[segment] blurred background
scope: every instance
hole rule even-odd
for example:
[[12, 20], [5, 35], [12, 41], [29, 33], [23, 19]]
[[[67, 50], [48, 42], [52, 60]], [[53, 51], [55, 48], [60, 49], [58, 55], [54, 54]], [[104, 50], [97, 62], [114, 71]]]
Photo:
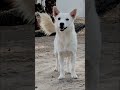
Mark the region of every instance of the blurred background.
[[[53, 6], [57, 6], [57, 7], [60, 11], [64, 13], [68, 13], [72, 11], [72, 10], [76, 8], [77, 10], [77, 16], [74, 23], [75, 25], [75, 29], [77, 33], [82, 30], [84, 30], [85, 24], [85, 0], [74, 0], [76, 1], [71, 0], [67, 1], [68, 0], [37, 0], [37, 2], [35, 4], [35, 12], [46, 13], [51, 16], [53, 23], [54, 21], [54, 19], [52, 14], [52, 10]], [[36, 19], [35, 25], [35, 29], [36, 33], [35, 31], [35, 36], [44, 36], [44, 33], [41, 32], [42, 27], [41, 29], [40, 24], [40, 17], [39, 15], [35, 15]], [[51, 34], [54, 35], [54, 34], [55, 33]]]
[[[56, 5], [60, 11], [65, 12], [70, 12], [72, 9], [77, 8], [78, 10], [78, 15], [81, 17], [85, 17], [85, 0], [68, 0], [70, 1], [66, 0], [54, 0], [56, 1]], [[45, 6], [45, 0], [37, 0], [37, 3], [41, 3], [42, 1], [42, 5]]]

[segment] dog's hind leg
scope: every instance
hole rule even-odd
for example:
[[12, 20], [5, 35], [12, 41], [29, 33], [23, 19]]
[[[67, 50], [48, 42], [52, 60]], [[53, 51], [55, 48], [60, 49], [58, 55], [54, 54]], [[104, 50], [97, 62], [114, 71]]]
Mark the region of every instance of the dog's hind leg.
[[68, 74], [71, 73], [71, 63], [70, 62], [71, 58], [69, 57], [67, 57], [67, 65], [66, 69], [67, 67], [66, 71]]
[[76, 57], [76, 53], [73, 53], [71, 57], [71, 77], [76, 79], [77, 78], [79, 77], [76, 75], [75, 68]]

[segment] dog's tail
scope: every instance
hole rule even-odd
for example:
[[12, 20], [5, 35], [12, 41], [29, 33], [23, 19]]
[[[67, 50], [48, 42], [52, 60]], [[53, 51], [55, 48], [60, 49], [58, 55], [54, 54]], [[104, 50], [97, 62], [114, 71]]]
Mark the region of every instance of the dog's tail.
[[42, 21], [40, 23], [41, 27], [45, 34], [49, 35], [55, 32], [55, 27], [53, 22], [52, 21], [51, 17], [46, 13], [40, 13], [40, 19], [41, 17], [40, 21]]

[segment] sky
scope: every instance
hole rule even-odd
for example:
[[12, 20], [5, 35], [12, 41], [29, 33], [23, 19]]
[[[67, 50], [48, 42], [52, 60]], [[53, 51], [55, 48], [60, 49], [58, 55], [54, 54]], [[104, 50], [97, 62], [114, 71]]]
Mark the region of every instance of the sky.
[[[57, 0], [57, 3], [56, 3], [59, 10], [62, 12], [69, 12], [76, 8], [78, 13], [77, 13], [78, 16], [80, 16], [80, 17], [85, 17], [85, 0]], [[37, 2], [41, 2], [41, 0], [38, 0]], [[43, 5], [44, 5], [44, 2], [43, 2]], [[44, 0], [45, 1], [45, 0]]]

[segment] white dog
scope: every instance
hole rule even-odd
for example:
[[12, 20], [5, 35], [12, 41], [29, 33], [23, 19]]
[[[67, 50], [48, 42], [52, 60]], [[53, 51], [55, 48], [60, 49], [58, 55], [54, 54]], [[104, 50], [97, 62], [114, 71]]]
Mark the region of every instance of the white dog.
[[73, 78], [77, 78], [77, 76], [75, 70], [76, 55], [77, 49], [77, 36], [75, 31], [74, 22], [75, 17], [77, 12], [77, 10], [75, 9], [69, 13], [60, 13], [56, 6], [54, 6], [53, 9], [53, 14], [55, 21], [55, 23], [53, 23], [49, 15], [45, 14], [40, 14], [41, 18], [41, 26], [46, 34], [50, 34], [54, 32], [56, 32], [56, 34], [54, 42], [54, 53], [57, 59], [56, 61], [57, 61], [56, 69], [59, 71], [60, 71], [60, 75], [59, 75], [58, 79], [61, 79], [65, 78], [64, 63], [64, 58], [67, 57], [71, 60], [66, 60], [68, 61], [67, 66], [67, 71], [71, 73], [71, 77]]

